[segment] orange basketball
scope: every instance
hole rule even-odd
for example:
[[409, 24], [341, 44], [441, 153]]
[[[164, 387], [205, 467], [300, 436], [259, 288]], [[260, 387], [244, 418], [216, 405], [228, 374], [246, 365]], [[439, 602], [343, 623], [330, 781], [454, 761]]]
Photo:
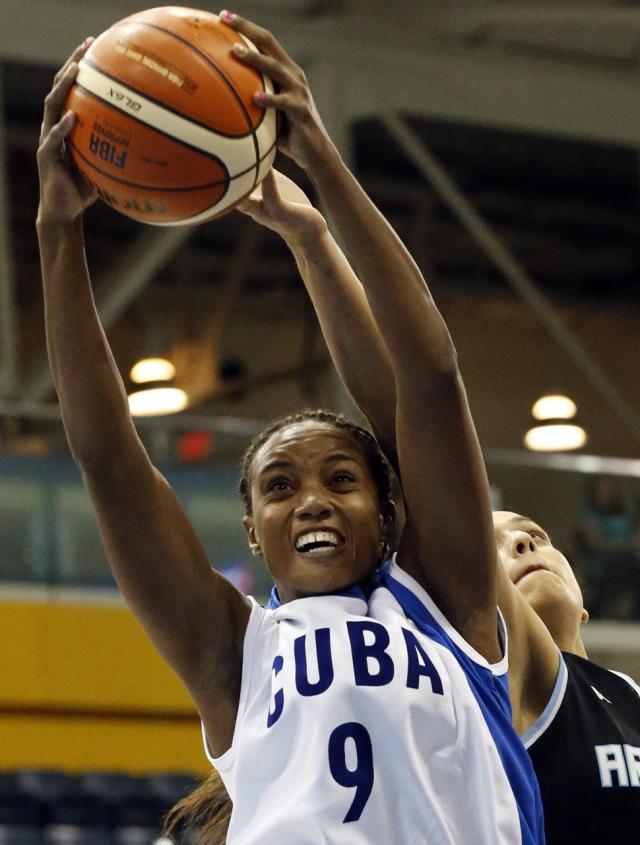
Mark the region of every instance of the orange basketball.
[[65, 105], [78, 115], [67, 143], [76, 166], [97, 189], [101, 199], [120, 213], [153, 225], [193, 224], [221, 215], [249, 194], [268, 172], [276, 153], [276, 117], [273, 109], [262, 109], [252, 101], [255, 91], [273, 92], [270, 80], [238, 60], [230, 50], [236, 41], [256, 49], [246, 38], [220, 22], [216, 15], [195, 9], [168, 6], [141, 11], [113, 25], [95, 40], [81, 61], [77, 78]]

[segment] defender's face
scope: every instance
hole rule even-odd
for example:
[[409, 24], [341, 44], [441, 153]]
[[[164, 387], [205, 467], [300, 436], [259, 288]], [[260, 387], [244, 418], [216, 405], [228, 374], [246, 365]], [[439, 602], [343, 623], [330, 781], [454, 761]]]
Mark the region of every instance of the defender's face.
[[570, 564], [562, 553], [554, 547], [547, 533], [536, 523], [527, 517], [512, 512], [498, 511], [493, 514], [499, 558], [510, 579], [528, 602], [544, 620], [545, 608], [560, 601], [567, 604], [567, 610], [580, 615], [584, 613], [582, 594]]
[[253, 459], [251, 477], [252, 515], [245, 517], [245, 525], [250, 541], [264, 557], [283, 602], [302, 596], [335, 591], [365, 580], [376, 567], [385, 530], [381, 524], [379, 502], [374, 480], [361, 450], [351, 437], [326, 423], [308, 420], [277, 431], [258, 451]]

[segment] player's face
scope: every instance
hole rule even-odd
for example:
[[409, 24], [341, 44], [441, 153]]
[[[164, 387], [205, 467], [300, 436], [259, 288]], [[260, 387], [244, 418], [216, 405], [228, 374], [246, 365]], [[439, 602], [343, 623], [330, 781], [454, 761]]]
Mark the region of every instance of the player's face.
[[585, 615], [581, 591], [569, 562], [561, 552], [553, 546], [549, 536], [537, 523], [527, 517], [512, 512], [498, 511], [493, 514], [499, 557], [511, 580], [523, 596], [544, 621], [546, 612], [553, 608], [555, 612], [560, 601], [566, 608], [566, 612], [574, 614], [578, 617]]
[[250, 542], [258, 545], [272, 575], [282, 602], [306, 595], [334, 591], [365, 580], [377, 566], [383, 534], [378, 497], [374, 481], [361, 449], [350, 436], [325, 423], [307, 419], [276, 432], [257, 452], [252, 463], [251, 479], [252, 515], [244, 518]]

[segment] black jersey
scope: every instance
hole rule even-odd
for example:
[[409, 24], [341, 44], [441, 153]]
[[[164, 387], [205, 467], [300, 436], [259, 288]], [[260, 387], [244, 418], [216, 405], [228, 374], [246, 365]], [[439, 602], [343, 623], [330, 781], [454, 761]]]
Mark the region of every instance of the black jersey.
[[632, 681], [573, 654], [563, 653], [558, 677], [552, 697], [541, 716], [522, 738], [529, 752], [539, 781], [545, 818], [546, 845], [617, 845], [640, 842], [640, 690]]

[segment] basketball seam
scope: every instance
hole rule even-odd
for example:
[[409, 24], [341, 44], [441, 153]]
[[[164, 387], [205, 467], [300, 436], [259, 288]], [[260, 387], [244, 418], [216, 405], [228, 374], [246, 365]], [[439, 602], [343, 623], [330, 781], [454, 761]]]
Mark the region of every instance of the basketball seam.
[[[90, 67], [95, 71], [113, 82], [124, 86], [131, 91], [150, 102], [154, 105], [167, 111], [203, 129], [231, 140], [249, 138], [251, 131], [243, 135], [235, 134], [230, 134], [208, 125], [200, 121], [181, 111], [170, 106], [165, 102], [149, 95], [149, 94], [126, 81], [108, 72], [91, 60], [85, 56], [83, 63]], [[126, 111], [125, 113], [133, 117], [132, 112]], [[104, 102], [110, 102], [99, 97], [96, 97]], [[145, 121], [139, 121], [141, 124]]]
[[[247, 174], [253, 165], [247, 168], [241, 173], [230, 176], [228, 168], [222, 159], [210, 152], [205, 151], [200, 148], [172, 135], [153, 124], [141, 120], [129, 112], [123, 112], [115, 106], [109, 101], [102, 98], [79, 83], [76, 83], [77, 87], [82, 89], [89, 96], [101, 104], [106, 105], [120, 113], [125, 114], [130, 120], [139, 124], [152, 131], [154, 131], [173, 142], [201, 155], [211, 159], [221, 166], [225, 174], [225, 179], [212, 184], [228, 183], [228, 181], [236, 176]], [[83, 156], [75, 145], [73, 145], [85, 161], [91, 164], [91, 161]], [[98, 172], [109, 174], [97, 167], [94, 167]], [[101, 73], [100, 68], [95, 68]], [[169, 190], [180, 190], [178, 189], [166, 189]]]
[[[233, 181], [248, 174], [255, 167], [253, 164], [244, 170], [233, 175], [225, 177], [225, 179], [199, 185], [180, 187], [158, 187], [131, 181], [120, 178], [99, 167], [83, 154], [79, 148], [68, 138], [69, 144], [83, 161], [84, 161], [94, 170], [120, 184], [151, 191], [164, 192], [182, 192], [203, 190], [224, 184], [228, 191], [229, 184]], [[270, 153], [277, 144], [274, 143], [263, 157], [258, 162], [258, 166]], [[182, 143], [176, 139], [173, 139], [177, 143]]]
[[[176, 222], [186, 225], [191, 221], [200, 216], [204, 212], [198, 212], [185, 217], [176, 218]], [[261, 158], [258, 163], [258, 173], [259, 171], [259, 167], [262, 163], [271, 153], [277, 146], [277, 141], [276, 140]], [[229, 210], [228, 208], [227, 208], [220, 212], [216, 212], [210, 217], [198, 222], [200, 223], [209, 222]], [[254, 185], [234, 203], [234, 207], [245, 198], [251, 194], [255, 187]], [[147, 221], [154, 225], [171, 225], [156, 221]]]
[[[273, 149], [277, 147], [277, 138], [259, 159], [257, 164], [262, 164], [263, 161], [269, 156]], [[234, 176], [230, 178], [235, 178]], [[248, 170], [244, 172], [248, 172]]]
[[[233, 83], [224, 72], [208, 55], [182, 36], [160, 25], [137, 20], [136, 23], [159, 31], [179, 41], [204, 59], [217, 74], [226, 85], [235, 98], [245, 118], [254, 145], [255, 163], [255, 175], [253, 187], [257, 185], [259, 169], [258, 162], [260, 159], [260, 148], [256, 132], [250, 115], [241, 97]], [[264, 89], [264, 81], [262, 83]]]
[[[208, 55], [193, 44], [187, 39], [158, 24], [150, 23], [143, 21], [137, 21], [135, 22], [161, 31], [182, 42], [195, 52], [204, 58], [212, 67], [235, 96], [240, 107], [243, 112], [252, 133], [255, 134], [255, 130], [260, 126], [264, 118], [264, 111], [263, 109], [257, 125], [254, 129], [250, 115], [240, 95], [232, 82], [227, 76], [225, 72]], [[264, 80], [264, 76], [261, 72], [257, 71], [262, 81], [263, 90], [265, 87]], [[260, 150], [256, 149], [256, 158]], [[228, 44], [233, 45], [225, 38]]]
[[[147, 185], [122, 179], [100, 168], [84, 155], [69, 137], [68, 142], [81, 159], [87, 163], [90, 167], [99, 173], [121, 184], [157, 192], [167, 191], [174, 192], [202, 190], [224, 184], [228, 188], [229, 184], [235, 180], [246, 175], [246, 174], [255, 167], [252, 165], [244, 170], [217, 182], [206, 183], [201, 185], [182, 187], [156, 187], [151, 185]], [[258, 168], [271, 153], [277, 145], [277, 141], [275, 141], [258, 161]], [[181, 143], [178, 139], [173, 139], [177, 143]]]
[[[177, 217], [170, 223], [163, 223], [160, 221], [144, 221], [152, 223], [152, 225], [172, 225], [179, 224], [188, 225], [190, 221], [198, 217], [207, 211], [205, 208], [203, 211], [185, 216]], [[211, 207], [212, 215], [209, 217], [199, 222], [201, 223], [209, 222], [218, 217], [228, 212], [244, 199], [250, 195], [254, 188], [252, 187], [235, 202], [231, 208], [227, 207], [220, 211], [215, 211], [215, 207]]]
[[[248, 111], [242, 99], [234, 85], [221, 68], [208, 55], [185, 38], [160, 25], [143, 21], [136, 21], [137, 24], [158, 30], [178, 40], [188, 47], [204, 59], [211, 67], [230, 90], [236, 99], [239, 106], [243, 113], [251, 132], [255, 131]], [[125, 20], [113, 25], [112, 30], [127, 21]], [[264, 110], [258, 122], [259, 127], [264, 118]], [[264, 89], [264, 83], [263, 74], [258, 72], [261, 78]]]

